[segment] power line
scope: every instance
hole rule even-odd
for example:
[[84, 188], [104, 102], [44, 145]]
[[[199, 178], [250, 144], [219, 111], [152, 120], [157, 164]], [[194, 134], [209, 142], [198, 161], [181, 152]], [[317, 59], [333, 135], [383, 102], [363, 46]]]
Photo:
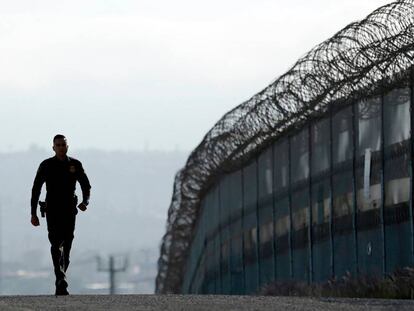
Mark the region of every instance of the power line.
[[116, 268], [115, 265], [115, 258], [112, 254], [111, 256], [110, 254], [108, 264], [108, 268], [103, 268], [102, 265], [102, 261], [100, 256], [97, 256], [98, 272], [109, 272], [109, 276], [110, 292], [111, 295], [115, 294], [116, 285], [115, 282], [115, 273], [121, 272], [125, 272], [128, 266], [128, 258], [124, 257], [123, 263], [121, 267]]

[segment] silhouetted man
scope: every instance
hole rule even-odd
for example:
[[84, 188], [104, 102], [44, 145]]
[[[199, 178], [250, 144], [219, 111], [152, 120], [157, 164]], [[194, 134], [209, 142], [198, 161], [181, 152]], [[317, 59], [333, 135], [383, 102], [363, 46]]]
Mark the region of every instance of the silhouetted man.
[[72, 242], [74, 237], [75, 221], [77, 212], [77, 199], [75, 192], [77, 180], [80, 183], [82, 191], [83, 200], [78, 206], [81, 211], [85, 211], [89, 202], [90, 192], [91, 186], [80, 161], [67, 156], [68, 147], [66, 138], [62, 135], [56, 135], [53, 140], [53, 149], [55, 153], [54, 157], [44, 160], [40, 165], [33, 184], [31, 202], [31, 222], [33, 226], [39, 226], [39, 219], [37, 215], [37, 206], [43, 183], [46, 183], [46, 216], [49, 240], [51, 244], [51, 252], [56, 278], [56, 295], [68, 295], [66, 276], [66, 271], [69, 265], [69, 258]]

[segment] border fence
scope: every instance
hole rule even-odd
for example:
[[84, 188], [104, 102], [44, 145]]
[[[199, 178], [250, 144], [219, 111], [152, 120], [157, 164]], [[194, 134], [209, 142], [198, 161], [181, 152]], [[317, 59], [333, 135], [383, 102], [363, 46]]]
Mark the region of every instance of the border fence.
[[223, 116], [206, 135], [189, 157], [185, 167], [176, 174], [171, 204], [168, 213], [167, 229], [162, 241], [156, 283], [156, 293], [252, 293], [269, 282], [287, 280], [318, 282], [349, 272], [354, 275], [369, 274], [384, 275], [399, 267], [413, 264], [414, 252], [412, 201], [413, 145], [411, 134], [413, 91], [414, 29], [414, 0], [402, 0], [380, 7], [361, 21], [350, 24], [331, 38], [313, 48], [288, 71], [260, 92]]

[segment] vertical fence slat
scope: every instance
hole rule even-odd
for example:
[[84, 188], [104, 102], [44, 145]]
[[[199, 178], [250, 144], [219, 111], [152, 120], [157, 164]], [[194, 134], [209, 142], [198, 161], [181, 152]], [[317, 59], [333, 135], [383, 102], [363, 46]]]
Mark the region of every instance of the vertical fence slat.
[[352, 130], [353, 148], [352, 153], [353, 151], [352, 162], [352, 176], [353, 198], [353, 218], [352, 223], [354, 239], [355, 251], [355, 258], [354, 258], [357, 276], [359, 275], [358, 250], [358, 242], [357, 219], [357, 195], [356, 190], [357, 192], [356, 179], [356, 148], [357, 144], [356, 139], [356, 107], [357, 103], [352, 103]]

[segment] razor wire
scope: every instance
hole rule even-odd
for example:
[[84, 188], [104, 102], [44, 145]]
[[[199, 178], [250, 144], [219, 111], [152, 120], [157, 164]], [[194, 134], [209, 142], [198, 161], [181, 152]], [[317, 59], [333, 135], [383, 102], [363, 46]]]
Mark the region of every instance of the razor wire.
[[345, 101], [362, 99], [371, 95], [381, 86], [382, 90], [394, 87], [406, 79], [414, 60], [414, 0], [402, 0], [380, 7], [361, 21], [352, 23], [324, 42], [316, 46], [296, 62], [292, 68], [250, 99], [225, 114], [204, 137], [202, 141], [191, 153], [184, 168], [179, 171], [175, 177], [172, 200], [169, 208], [166, 232], [162, 239], [156, 282], [156, 293], [180, 293], [201, 200], [208, 189], [222, 174], [236, 169], [258, 154], [273, 141], [291, 129], [314, 117], [326, 112], [330, 106]]

